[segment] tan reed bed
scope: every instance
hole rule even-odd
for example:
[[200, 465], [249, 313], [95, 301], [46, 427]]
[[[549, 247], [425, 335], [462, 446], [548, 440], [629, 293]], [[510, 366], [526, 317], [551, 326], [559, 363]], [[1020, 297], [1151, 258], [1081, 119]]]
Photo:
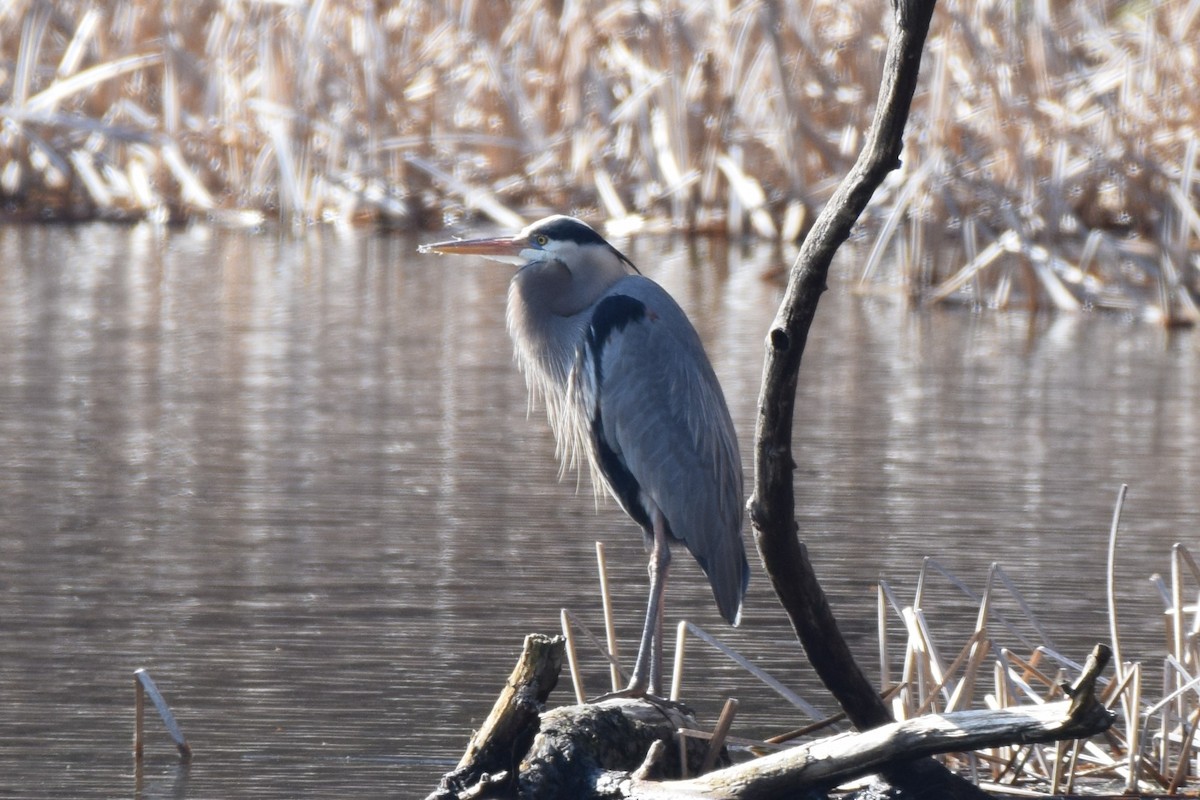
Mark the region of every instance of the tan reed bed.
[[[15, 0], [0, 8], [0, 192], [9, 218], [211, 219], [228, 224], [333, 222], [433, 228], [479, 214], [507, 227], [551, 209], [608, 219], [615, 232], [671, 228], [795, 239], [850, 166], [873, 107], [890, 13], [876, 0], [659, 0], [400, 1], [386, 4], [249, 0], [167, 3], [138, 0]], [[1199, 227], [1196, 144], [1200, 118], [1200, 2], [1032, 2], [945, 0], [938, 6], [902, 167], [877, 199], [863, 227], [878, 232], [876, 252], [860, 272], [866, 286], [899, 288], [912, 297], [1002, 306], [1153, 308], [1168, 322], [1197, 320]]]
[[[1084, 740], [1002, 747], [940, 756], [947, 766], [997, 796], [1200, 796], [1200, 608], [1200, 566], [1184, 544], [1172, 548], [1169, 579], [1150, 577], [1163, 596], [1166, 651], [1159, 670], [1122, 651], [1113, 578], [1120, 499], [1109, 551], [1109, 609], [1113, 663], [1097, 686], [1098, 697], [1117, 715], [1117, 723], [1103, 735]], [[1040, 619], [1001, 566], [993, 565], [979, 594], [934, 559], [925, 558], [911, 600], [906, 603], [886, 580], [878, 586], [878, 670], [881, 691], [898, 721], [934, 714], [983, 709], [1018, 709], [1066, 699], [1063, 691], [1084, 667], [1053, 645]], [[829, 734], [834, 726], [845, 726], [844, 713], [828, 717], [769, 674], [692, 623], [679, 622], [670, 697], [677, 700], [686, 669], [686, 648], [712, 646], [773, 690], [811, 723], [764, 741], [743, 738], [730, 719], [737, 700], [729, 700], [716, 731], [681, 730], [679, 739], [721, 737], [728, 743], [758, 756]], [[574, 614], [564, 609], [562, 614], [576, 699], [583, 702], [580, 662], [584, 650], [611, 664], [613, 688], [624, 684], [612, 632], [611, 609], [603, 603], [607, 645]], [[946, 615], [960, 617], [964, 602], [976, 607], [976, 621], [969, 635], [957, 645], [947, 644]], [[604, 579], [603, 555], [599, 554], [602, 586]]]
[[[1114, 655], [1113, 673], [1103, 681], [1102, 702], [1117, 713], [1117, 724], [1104, 736], [1085, 741], [1007, 747], [945, 757], [953, 770], [972, 777], [991, 793], [1030, 796], [1091, 794], [1197, 796], [1200, 792], [1200, 741], [1195, 738], [1200, 712], [1200, 570], [1187, 548], [1178, 543], [1171, 553], [1171, 581], [1151, 577], [1164, 595], [1167, 653], [1158, 670], [1120, 650], [1115, 602], [1110, 609]], [[1083, 667], [1051, 644], [1039, 620], [1001, 567], [994, 564], [980, 596], [932, 559], [926, 559], [911, 603], [903, 604], [886, 581], [880, 584], [880, 665], [884, 690], [893, 693], [892, 707], [898, 719], [980, 706], [998, 710], [1065, 699], [1062, 689]], [[928, 586], [940, 580], [957, 597], [979, 604], [975, 629], [957, 651], [940, 652], [937, 631], [938, 606], [926, 598]], [[901, 631], [899, 642], [892, 641], [888, 628]]]

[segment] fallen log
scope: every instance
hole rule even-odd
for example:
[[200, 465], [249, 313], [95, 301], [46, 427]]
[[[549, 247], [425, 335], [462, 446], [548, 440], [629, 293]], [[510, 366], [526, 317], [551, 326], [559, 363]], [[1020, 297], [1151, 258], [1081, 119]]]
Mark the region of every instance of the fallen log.
[[[610, 796], [607, 784], [631, 779], [653, 785], [682, 774], [677, 734], [680, 728], [696, 728], [696, 721], [685, 707], [672, 705], [659, 706], [642, 700], [615, 699], [597, 703], [556, 708], [542, 715], [541, 727], [520, 766], [519, 796], [528, 800], [601, 797]], [[706, 743], [685, 737], [689, 772], [700, 770], [707, 751]]]
[[800, 792], [830, 789], [840, 784], [869, 775], [889, 765], [941, 753], [960, 752], [1007, 745], [1041, 743], [1083, 738], [1102, 732], [1112, 725], [1114, 717], [1094, 695], [1095, 681], [1111, 655], [1107, 646], [1097, 645], [1077, 682], [1064, 688], [1071, 700], [995, 711], [978, 710], [926, 716], [882, 726], [860, 733], [844, 733], [689, 780], [658, 784], [629, 780], [624, 793], [603, 796], [645, 800], [682, 797], [702, 797], [708, 800], [768, 800], [795, 797]]
[[[686, 708], [677, 704], [657, 705], [638, 700], [616, 699], [601, 703], [567, 706], [543, 712], [543, 707], [561, 671], [565, 646], [564, 638], [529, 634], [517, 664], [483, 726], [475, 732], [457, 767], [445, 776], [426, 800], [464, 800], [471, 798], [519, 796], [530, 799], [595, 796], [595, 784], [603, 774], [636, 775], [642, 780], [683, 774], [678, 744], [669, 747], [680, 728], [697, 728], [696, 720]], [[707, 753], [707, 746], [697, 739], [685, 740], [689, 771], [698, 773]]]
[[[1098, 644], [1077, 681], [1063, 688], [1071, 700], [996, 711], [979, 710], [924, 716], [856, 733], [841, 734], [686, 780], [664, 780], [680, 773], [676, 730], [697, 725], [685, 708], [627, 699], [564, 707], [538, 714], [530, 713], [544, 702], [562, 664], [562, 638], [530, 636], [518, 666], [483, 728], [474, 737], [457, 769], [446, 776], [429, 800], [519, 796], [525, 798], [601, 798], [605, 800], [667, 800], [671, 798], [706, 798], [710, 800], [772, 800], [820, 793], [891, 766], [932, 755], [1008, 745], [1038, 743], [1084, 738], [1107, 730], [1115, 717], [1095, 698], [1095, 681], [1111, 656], [1108, 648]], [[706, 745], [692, 740], [687, 755], [690, 771], [703, 761]]]

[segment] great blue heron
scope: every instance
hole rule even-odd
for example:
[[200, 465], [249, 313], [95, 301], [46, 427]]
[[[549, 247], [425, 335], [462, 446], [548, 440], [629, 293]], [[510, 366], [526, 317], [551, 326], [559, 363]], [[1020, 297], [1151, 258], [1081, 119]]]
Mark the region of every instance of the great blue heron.
[[636, 663], [628, 686], [616, 695], [635, 696], [661, 694], [664, 592], [672, 540], [682, 540], [708, 577], [721, 614], [730, 624], [738, 625], [749, 573], [742, 537], [743, 477], [735, 433], [721, 388], [697, 334], [683, 311], [664, 289], [639, 273], [633, 263], [584, 222], [562, 215], [543, 218], [514, 236], [443, 242], [421, 246], [420, 252], [483, 255], [519, 266], [508, 291], [507, 326], [531, 394], [543, 399], [564, 465], [585, 454], [594, 481], [608, 491], [643, 530], [650, 557], [650, 595]]

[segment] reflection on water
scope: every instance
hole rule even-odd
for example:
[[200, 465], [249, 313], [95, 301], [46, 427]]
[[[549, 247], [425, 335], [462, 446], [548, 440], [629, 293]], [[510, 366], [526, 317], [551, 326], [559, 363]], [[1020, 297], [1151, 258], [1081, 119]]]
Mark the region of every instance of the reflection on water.
[[[638, 533], [611, 502], [595, 511], [589, 492], [554, 480], [553, 443], [538, 410], [531, 415], [503, 328], [506, 268], [416, 255], [410, 239], [324, 233], [301, 239], [201, 230], [91, 227], [0, 229], [0, 794], [34, 796], [421, 795], [457, 757], [506, 677], [526, 631], [555, 631], [560, 605], [597, 621], [591, 541], [606, 540], [627, 650], [640, 629], [645, 564]], [[797, 425], [799, 522], [844, 628], [874, 672], [874, 584], [882, 575], [910, 597], [921, 556], [931, 555], [980, 590], [990, 561], [1006, 566], [1058, 646], [1077, 656], [1106, 635], [1102, 588], [1108, 521], [1118, 483], [1131, 483], [1118, 570], [1128, 650], [1157, 665], [1161, 606], [1145, 578], [1166, 568], [1170, 543], [1194, 539], [1200, 446], [1196, 339], [1108, 317], [1045, 319], [949, 311], [922, 314], [836, 288], [825, 297], [805, 361]], [[777, 302], [777, 288], [759, 278], [773, 254], [638, 241], [630, 253], [693, 313], [722, 379], [748, 456], [764, 335]], [[741, 630], [723, 626], [696, 566], [679, 558], [667, 606], [722, 637], [826, 708], [757, 569]], [[135, 777], [130, 751], [134, 668], [147, 667], [173, 704], [197, 757], [187, 770], [176, 766], [170, 741], [151, 723], [145, 772]], [[742, 697], [741, 735], [767, 735], [797, 719], [718, 658], [698, 651], [686, 682]], [[949, 622], [971, 616], [959, 601], [930, 613]], [[719, 709], [722, 695], [697, 703], [703, 713]], [[605, 672], [598, 663], [588, 677], [597, 690]]]

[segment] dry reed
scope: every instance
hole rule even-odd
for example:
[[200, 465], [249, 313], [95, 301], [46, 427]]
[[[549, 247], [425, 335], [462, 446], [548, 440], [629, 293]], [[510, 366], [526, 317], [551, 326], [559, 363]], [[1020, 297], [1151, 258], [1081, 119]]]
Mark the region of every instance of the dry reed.
[[[1101, 681], [1103, 702], [1110, 707], [1120, 706], [1116, 725], [1102, 738], [1052, 745], [1024, 745], [947, 757], [958, 772], [974, 775], [980, 784], [994, 791], [1019, 790], [1028, 795], [1092, 793], [1195, 795], [1200, 774], [1200, 743], [1194, 739], [1200, 711], [1200, 568], [1186, 546], [1176, 545], [1172, 552], [1170, 583], [1154, 575], [1163, 598], [1167, 654], [1161, 668], [1163, 696], [1156, 702], [1149, 701], [1148, 666], [1140, 662], [1116, 660], [1113, 679]], [[959, 711], [979, 701], [991, 709], [1063, 700], [1061, 685], [1077, 675], [1082, 667], [1063, 655], [1046, 636], [1035, 615], [1000, 567], [993, 566], [982, 595], [976, 594], [935, 562], [926, 560], [911, 604], [902, 604], [887, 583], [880, 584], [880, 656], [884, 690], [894, 691], [893, 711], [900, 720], [932, 711]], [[935, 645], [924, 618], [940, 611], [924, 598], [927, 586], [940, 579], [949, 584], [950, 593], [979, 604], [976, 627], [949, 663]], [[902, 644], [892, 641], [887, 632], [892, 618], [905, 630]], [[1114, 653], [1120, 654], [1115, 607], [1111, 608]], [[896, 661], [903, 664], [900, 675], [891, 677]]]
[[[310, 3], [246, 0], [158, 3], [141, 0], [15, 0], [0, 8], [0, 191], [7, 218], [211, 219], [224, 224], [373, 222], [404, 227], [438, 226], [480, 213], [507, 227], [551, 209], [609, 218], [613, 231], [671, 228], [795, 239], [853, 160], [870, 116], [891, 16], [875, 1], [515, 0], [508, 2], [405, 0], [384, 4], [332, 0]], [[999, 305], [1149, 309], [1168, 322], [1195, 322], [1200, 291], [1197, 132], [1200, 127], [1200, 0], [1161, 2], [943, 0], [935, 17], [901, 170], [880, 192], [864, 225], [880, 235], [860, 276], [873, 287], [898, 287], [911, 297]]]
[[[1106, 734], [1088, 739], [1036, 745], [1018, 745], [940, 756], [949, 767], [997, 795], [1046, 796], [1083, 795], [1197, 796], [1200, 792], [1200, 741], [1195, 737], [1200, 720], [1200, 565], [1184, 544], [1173, 546], [1169, 579], [1151, 576], [1163, 599], [1166, 647], [1160, 673], [1162, 695], [1151, 700], [1150, 665], [1122, 657], [1115, 596], [1109, 606], [1113, 677], [1102, 677], [1095, 688], [1101, 701], [1116, 712], [1116, 723]], [[898, 721], [932, 713], [1017, 708], [1065, 699], [1063, 688], [1084, 669], [1052, 642], [1040, 620], [1000, 565], [993, 565], [979, 594], [932, 558], [923, 562], [912, 598], [906, 603], [885, 580], [878, 585], [878, 642], [880, 691]], [[757, 754], [769, 753], [797, 740], [824, 735], [831, 726], [844, 724], [844, 713], [828, 717], [761, 668], [691, 622], [681, 621], [678, 626], [671, 698], [678, 699], [685, 669], [685, 642], [690, 637], [726, 656], [813, 722], [763, 742], [731, 736], [729, 741]], [[947, 617], [960, 617], [964, 602], [977, 605], [974, 625], [958, 647], [949, 641]], [[564, 633], [582, 630], [596, 653], [611, 661], [604, 644], [575, 615], [563, 610]], [[681, 736], [707, 738], [705, 731], [683, 730]], [[572, 654], [572, 670], [577, 679], [579, 665]], [[1116, 538], [1110, 542], [1110, 556], [1115, 556]]]

